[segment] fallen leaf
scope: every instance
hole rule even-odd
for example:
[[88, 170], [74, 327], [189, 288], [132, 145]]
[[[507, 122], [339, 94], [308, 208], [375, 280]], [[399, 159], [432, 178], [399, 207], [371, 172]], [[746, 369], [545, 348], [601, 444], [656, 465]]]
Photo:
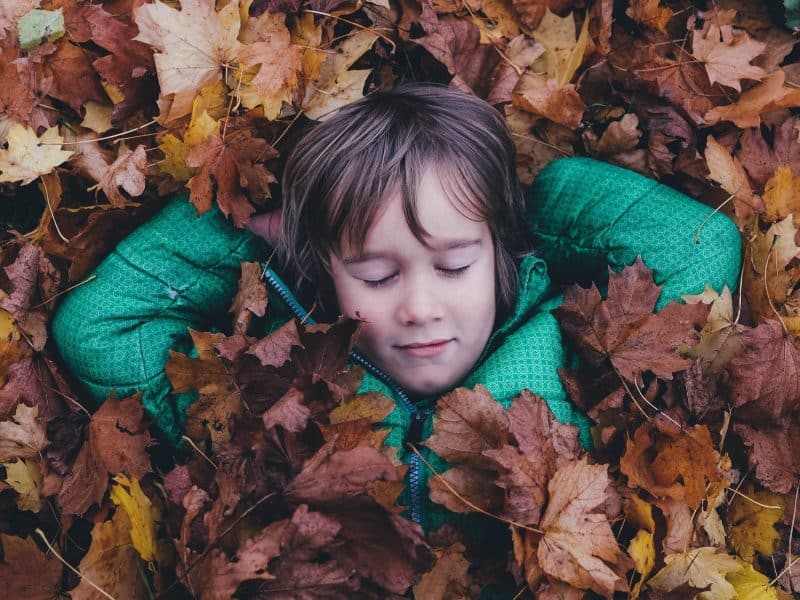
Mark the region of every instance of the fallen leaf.
[[741, 92], [741, 79], [760, 80], [768, 74], [765, 70], [749, 63], [765, 50], [766, 44], [751, 39], [747, 32], [737, 31], [729, 25], [719, 25], [709, 18], [704, 24], [702, 29], [694, 29], [692, 33], [692, 55], [704, 65], [711, 84], [720, 83]]
[[749, 563], [753, 561], [757, 552], [766, 557], [771, 556], [776, 542], [779, 538], [778, 532], [773, 526], [781, 520], [784, 510], [783, 497], [766, 491], [756, 491], [752, 482], [748, 482], [731, 501], [728, 510], [728, 526], [730, 530], [730, 540], [731, 544], [741, 558]]
[[725, 554], [718, 554], [718, 549], [711, 547], [703, 547], [690, 550], [681, 554], [671, 554], [664, 557], [666, 565], [653, 577], [649, 580], [648, 585], [654, 589], [669, 592], [686, 583], [697, 589], [711, 588], [698, 596], [706, 600], [729, 600], [737, 597], [735, 589], [726, 579], [727, 574], [741, 570], [741, 565], [733, 558]]
[[0, 422], [0, 462], [5, 462], [15, 458], [31, 458], [39, 455], [47, 443], [44, 425], [38, 419], [38, 406], [31, 407], [21, 402], [17, 406], [14, 415], [8, 420]]
[[673, 16], [673, 12], [670, 8], [661, 7], [659, 0], [632, 0], [629, 7], [626, 10], [626, 14], [638, 23], [664, 33], [668, 24]]
[[9, 129], [7, 137], [8, 149], [0, 148], [0, 182], [20, 182], [24, 185], [28, 184], [38, 177], [52, 171], [72, 156], [72, 152], [61, 150], [63, 139], [59, 134], [57, 126], [48, 129], [38, 138], [34, 130], [18, 123], [13, 123]]
[[4, 467], [6, 472], [5, 482], [18, 493], [16, 500], [18, 508], [23, 511], [31, 511], [38, 514], [42, 507], [42, 494], [43, 476], [37, 461], [26, 458], [0, 463], [0, 466]]
[[98, 187], [102, 190], [113, 207], [122, 208], [127, 204], [128, 200], [119, 192], [120, 187], [132, 197], [140, 196], [145, 191], [145, 174], [147, 167], [147, 157], [144, 145], [138, 145], [133, 151], [121, 148], [119, 156], [110, 164], [98, 183]]
[[785, 108], [800, 106], [800, 91], [790, 86], [785, 85], [785, 74], [781, 68], [766, 76], [760, 84], [743, 92], [737, 101], [728, 105], [715, 107], [706, 113], [704, 119], [710, 126], [722, 121], [731, 121], [738, 127], [744, 128], [751, 127], [758, 127], [761, 123], [761, 115], [770, 111]]
[[49, 600], [58, 596], [61, 591], [61, 583], [63, 568], [61, 561], [50, 553], [46, 553], [39, 549], [34, 540], [29, 537], [22, 539], [15, 536], [0, 534], [4, 559], [0, 564], [0, 578], [4, 583], [4, 588], [8, 598], [24, 598], [30, 600]]
[[147, 589], [144, 578], [140, 577], [137, 552], [131, 543], [130, 531], [131, 524], [124, 510], [117, 510], [111, 520], [95, 524], [91, 534], [91, 542], [87, 554], [82, 558], [78, 568], [82, 577], [77, 587], [69, 592], [74, 600], [94, 600], [100, 597], [95, 586], [115, 598], [142, 598], [147, 596]]
[[267, 307], [267, 291], [266, 284], [262, 279], [262, 268], [259, 262], [243, 262], [238, 291], [228, 312], [234, 313], [234, 333], [246, 334], [248, 328], [253, 315], [263, 317]]
[[538, 559], [543, 570], [553, 577], [581, 589], [589, 589], [608, 598], [612, 597], [615, 591], [627, 591], [628, 587], [624, 578], [614, 571], [625, 557], [616, 540], [606, 515], [595, 511], [605, 502], [609, 480], [606, 465], [589, 465], [585, 458], [567, 464], [558, 470], [547, 485], [550, 499], [539, 528], [544, 532], [538, 551]]
[[434, 550], [436, 557], [436, 563], [431, 571], [424, 574], [419, 582], [413, 588], [415, 597], [433, 600], [442, 600], [467, 597], [468, 585], [467, 571], [470, 563], [464, 556], [465, 547], [457, 542], [440, 550]]
[[240, 45], [237, 39], [240, 26], [238, 3], [228, 3], [217, 12], [213, 0], [183, 0], [180, 11], [158, 0], [151, 4], [139, 5], [134, 11], [135, 22], [140, 33], [133, 39], [150, 45], [159, 51], [154, 58], [161, 90], [159, 105], [161, 110], [160, 121], [165, 124], [190, 113], [194, 99], [202, 88], [222, 78], [223, 65], [235, 61]]
[[118, 474], [113, 479], [115, 483], [111, 487], [109, 497], [111, 501], [125, 511], [131, 526], [130, 531], [130, 538], [133, 546], [143, 560], [151, 564], [156, 558], [156, 523], [160, 518], [159, 512], [141, 488], [136, 478], [130, 478], [123, 474]]

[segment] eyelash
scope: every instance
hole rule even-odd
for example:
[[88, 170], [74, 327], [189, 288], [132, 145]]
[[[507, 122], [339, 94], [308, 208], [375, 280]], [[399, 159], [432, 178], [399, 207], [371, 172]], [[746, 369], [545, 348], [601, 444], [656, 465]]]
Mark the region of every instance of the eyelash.
[[[471, 265], [467, 265], [456, 269], [451, 269], [437, 268], [445, 277], [452, 278], [456, 278], [461, 276], [468, 270]], [[375, 289], [383, 287], [389, 283], [395, 276], [395, 274], [382, 279], [373, 281], [369, 280], [362, 280], [367, 287]]]

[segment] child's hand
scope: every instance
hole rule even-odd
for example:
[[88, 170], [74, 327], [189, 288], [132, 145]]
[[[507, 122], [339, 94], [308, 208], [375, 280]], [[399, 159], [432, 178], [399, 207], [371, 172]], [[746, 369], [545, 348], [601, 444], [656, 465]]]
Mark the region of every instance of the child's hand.
[[265, 239], [270, 246], [275, 247], [279, 238], [282, 214], [281, 209], [277, 209], [268, 213], [253, 216], [248, 223], [248, 229], [256, 235]]

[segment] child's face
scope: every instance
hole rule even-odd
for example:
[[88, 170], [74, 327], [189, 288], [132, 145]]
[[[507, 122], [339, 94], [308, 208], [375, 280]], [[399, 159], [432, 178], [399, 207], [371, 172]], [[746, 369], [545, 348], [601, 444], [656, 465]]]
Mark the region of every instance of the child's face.
[[434, 169], [428, 169], [421, 180], [417, 207], [420, 224], [430, 235], [428, 248], [415, 238], [405, 219], [399, 194], [389, 198], [368, 232], [361, 252], [357, 257], [345, 247], [340, 258], [331, 252], [332, 274], [340, 309], [344, 315], [364, 321], [356, 347], [412, 394], [431, 394], [440, 392], [460, 382], [469, 372], [479, 357], [491, 333], [495, 317], [495, 271], [494, 246], [487, 222], [470, 220], [459, 212], [444, 195]]

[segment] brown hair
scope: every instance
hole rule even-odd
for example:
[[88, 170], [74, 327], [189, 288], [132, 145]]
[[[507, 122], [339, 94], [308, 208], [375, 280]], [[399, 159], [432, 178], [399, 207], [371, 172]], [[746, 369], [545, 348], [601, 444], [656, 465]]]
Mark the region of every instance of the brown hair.
[[344, 107], [310, 129], [296, 145], [287, 159], [282, 179], [283, 214], [278, 253], [282, 266], [296, 281], [296, 291], [304, 298], [313, 286], [324, 311], [327, 298], [335, 298], [330, 271], [329, 252], [340, 254], [344, 243], [358, 253], [362, 249], [365, 236], [385, 200], [394, 193], [400, 192], [406, 221], [416, 238], [426, 245], [426, 233], [417, 219], [416, 192], [426, 167], [435, 166], [446, 195], [466, 218], [487, 221], [494, 242], [498, 320], [514, 307], [518, 285], [517, 260], [532, 249], [523, 196], [515, 168], [515, 149], [504, 118], [491, 105], [468, 93], [433, 83], [406, 83], [387, 91], [376, 92]]

